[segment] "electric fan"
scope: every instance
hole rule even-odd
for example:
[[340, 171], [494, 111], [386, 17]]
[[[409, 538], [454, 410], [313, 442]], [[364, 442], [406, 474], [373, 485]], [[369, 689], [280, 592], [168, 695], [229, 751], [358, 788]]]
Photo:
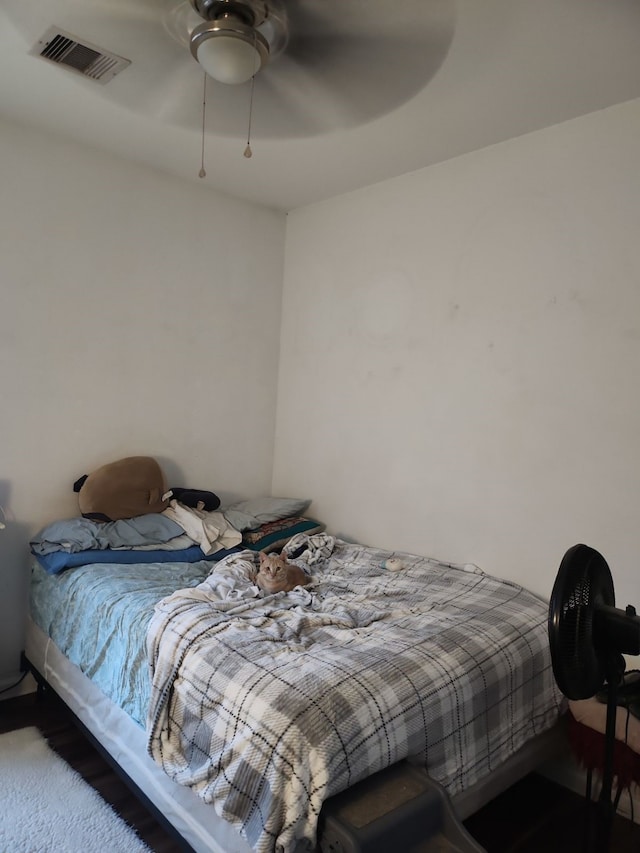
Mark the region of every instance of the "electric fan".
[[624, 610], [616, 609], [613, 581], [608, 564], [599, 552], [583, 544], [578, 544], [568, 550], [561, 562], [550, 600], [548, 630], [553, 671], [558, 687], [569, 700], [592, 698], [605, 684], [607, 701], [604, 766], [598, 808], [600, 819], [594, 849], [599, 853], [605, 853], [608, 847], [614, 810], [611, 799], [616, 708], [619, 688], [625, 671], [624, 654], [636, 655], [640, 654], [640, 619], [631, 605]]

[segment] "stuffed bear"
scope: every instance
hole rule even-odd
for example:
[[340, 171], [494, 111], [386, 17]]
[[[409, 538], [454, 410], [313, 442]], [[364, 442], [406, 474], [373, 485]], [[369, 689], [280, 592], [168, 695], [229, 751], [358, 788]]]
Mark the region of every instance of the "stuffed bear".
[[210, 512], [220, 507], [220, 499], [213, 492], [179, 487], [168, 489], [165, 477], [158, 462], [152, 457], [136, 456], [125, 458], [103, 466], [92, 473], [81, 477], [74, 483], [74, 490], [78, 495], [80, 511], [83, 517], [102, 522], [114, 521], [151, 513], [160, 513], [169, 506], [170, 499], [174, 499], [186, 506]]
[[78, 493], [79, 510], [84, 517], [97, 521], [113, 521], [130, 518], [150, 513], [160, 513], [170, 504], [165, 477], [158, 462], [151, 457], [132, 456], [102, 466], [92, 473], [79, 478], [74, 484], [74, 491]]

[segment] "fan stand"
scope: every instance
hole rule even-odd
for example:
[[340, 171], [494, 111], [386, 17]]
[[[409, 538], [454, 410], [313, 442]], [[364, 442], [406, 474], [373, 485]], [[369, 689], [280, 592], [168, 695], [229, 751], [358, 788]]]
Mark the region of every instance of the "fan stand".
[[617, 710], [618, 687], [624, 674], [626, 665], [624, 657], [619, 654], [612, 654], [607, 657], [605, 665], [607, 688], [607, 703], [602, 784], [597, 806], [597, 814], [598, 818], [594, 832], [590, 832], [591, 822], [587, 821], [587, 847], [588, 853], [606, 853], [609, 849], [610, 840], [615, 810], [612, 800], [613, 772], [616, 716]]

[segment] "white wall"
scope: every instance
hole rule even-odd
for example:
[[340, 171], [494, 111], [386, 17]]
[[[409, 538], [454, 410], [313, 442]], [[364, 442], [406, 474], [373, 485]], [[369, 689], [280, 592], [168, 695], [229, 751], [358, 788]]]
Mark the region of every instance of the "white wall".
[[514, 579], [548, 598], [564, 552], [580, 541], [600, 550], [612, 567], [619, 605], [640, 604], [640, 237], [640, 101], [634, 101], [292, 213], [288, 220], [273, 492], [314, 497], [312, 512], [336, 532], [366, 543], [477, 564], [493, 574]]
[[284, 227], [284, 217], [15, 125], [0, 123], [0, 380], [0, 502], [16, 518], [0, 536], [0, 559], [5, 593], [0, 604], [0, 679], [12, 670], [20, 647], [26, 540], [35, 527], [77, 510], [72, 480], [102, 463], [134, 452], [155, 455], [166, 465], [170, 481], [233, 495], [269, 492], [313, 497], [313, 510], [333, 531], [373, 544], [475, 563], [548, 596], [564, 550], [581, 540], [603, 551], [613, 570], [619, 604], [640, 603], [637, 578], [640, 406], [637, 383], [640, 354], [640, 148], [640, 102], [635, 101], [290, 214], [288, 220], [275, 465], [271, 480]]
[[133, 454], [155, 455], [164, 466], [170, 483], [211, 490], [222, 496], [268, 494], [271, 484], [283, 260], [285, 217], [94, 151], [6, 123], [0, 123], [0, 384], [2, 399], [0, 438], [0, 504], [16, 518], [0, 536], [3, 587], [13, 590], [0, 604], [0, 678], [13, 667], [21, 643], [19, 599], [25, 576], [22, 560], [30, 533], [52, 519], [78, 514], [73, 480], [106, 462]]

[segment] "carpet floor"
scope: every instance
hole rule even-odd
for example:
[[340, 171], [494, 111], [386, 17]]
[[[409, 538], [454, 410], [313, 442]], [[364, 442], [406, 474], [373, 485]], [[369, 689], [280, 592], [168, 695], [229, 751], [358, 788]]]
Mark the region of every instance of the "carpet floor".
[[149, 849], [84, 779], [52, 750], [36, 727], [25, 727], [0, 735], [0, 850], [16, 853], [35, 853], [39, 851], [55, 851], [59, 853], [103, 853], [106, 849], [112, 853], [150, 853]]
[[[584, 853], [585, 802], [582, 797], [536, 774], [531, 774], [491, 802], [465, 822], [466, 830], [490, 853]], [[184, 847], [130, 793], [126, 786], [76, 727], [62, 703], [52, 694], [38, 700], [34, 693], [14, 699], [0, 701], [0, 732], [10, 731], [25, 726], [37, 726], [52, 747], [100, 793], [155, 853], [184, 853]], [[609, 853], [640, 853], [640, 826], [617, 814], [614, 823]]]
[[[130, 789], [75, 725], [73, 719], [64, 705], [51, 691], [40, 697], [33, 693], [16, 698], [0, 701], [0, 732], [12, 731], [27, 726], [34, 726], [39, 729], [50, 745], [72, 768], [80, 774], [138, 835], [154, 853], [184, 853], [185, 849], [142, 803], [132, 795]], [[12, 851], [0, 848], [0, 853], [12, 853]], [[47, 853], [58, 853], [50, 849]]]

